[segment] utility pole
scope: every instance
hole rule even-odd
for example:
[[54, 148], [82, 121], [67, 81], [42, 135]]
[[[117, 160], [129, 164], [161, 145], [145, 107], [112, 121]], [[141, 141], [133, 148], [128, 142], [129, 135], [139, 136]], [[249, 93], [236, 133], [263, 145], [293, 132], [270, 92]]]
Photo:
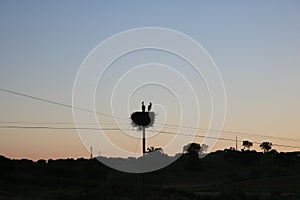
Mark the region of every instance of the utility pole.
[[144, 157], [146, 153], [146, 140], [145, 127], [141, 128], [143, 129], [143, 133], [142, 138], [143, 136], [142, 141], [143, 155]]
[[238, 150], [237, 137], [236, 135], [236, 152]]
[[[131, 114], [132, 125], [135, 127], [140, 127], [142, 130], [142, 149], [143, 157], [146, 156], [147, 151], [146, 150], [146, 128], [153, 126], [155, 118], [155, 113], [150, 111], [146, 112], [144, 111], [144, 107], [142, 107], [143, 111], [142, 112], [138, 111]], [[151, 103], [150, 105], [152, 105]], [[151, 107], [150, 108], [151, 110]]]
[[[148, 112], [145, 112], [145, 106], [143, 101], [142, 103], [142, 112], [138, 111], [131, 114], [132, 125], [135, 127], [141, 127], [142, 129], [142, 147], [143, 157], [145, 157], [147, 152], [146, 151], [146, 134], [145, 129], [148, 127], [153, 126], [155, 119], [155, 114], [154, 112], [150, 112], [152, 104], [151, 101], [148, 107]], [[144, 173], [142, 173], [142, 199], [146, 199], [146, 183], [145, 185], [146, 174]]]

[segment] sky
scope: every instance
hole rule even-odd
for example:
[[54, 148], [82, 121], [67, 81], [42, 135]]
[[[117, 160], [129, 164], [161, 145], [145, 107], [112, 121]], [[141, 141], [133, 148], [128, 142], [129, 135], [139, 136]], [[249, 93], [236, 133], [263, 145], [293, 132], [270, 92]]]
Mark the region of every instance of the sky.
[[[300, 108], [299, 104], [300, 66], [300, 3], [296, 1], [167, 1], [16, 1], [2, 1], [0, 3], [0, 88], [11, 90], [71, 105], [73, 88], [76, 75], [84, 60], [97, 45], [111, 36], [130, 29], [146, 27], [158, 27], [170, 29], [186, 34], [204, 47], [214, 61], [223, 79], [226, 93], [226, 116], [223, 130], [240, 132], [265, 136], [259, 137], [248, 135], [222, 133], [222, 137], [260, 142], [264, 141], [293, 146], [300, 146]], [[185, 111], [191, 114], [183, 119], [183, 125], [188, 125], [199, 113], [195, 108], [191, 97], [187, 91], [186, 96], [182, 95], [182, 82], [176, 81], [178, 77], [164, 74], [164, 70], [179, 70], [191, 83], [200, 99], [201, 118], [198, 125], [203, 129], [208, 128], [211, 108], [208, 92], [203, 81], [195, 76], [189, 65], [170, 53], [154, 50], [145, 50], [131, 53], [114, 62], [98, 85], [95, 95], [96, 111], [116, 115], [125, 118], [130, 116], [112, 113], [111, 103], [131, 111], [139, 110], [141, 101], [154, 101], [153, 110], [157, 112], [157, 125], [150, 130], [162, 129], [159, 123], [177, 124], [181, 121], [179, 104], [169, 87], [179, 91], [179, 95], [184, 97], [183, 106]], [[46, 158], [89, 157], [89, 149], [84, 144], [75, 130], [8, 129], [0, 128], [0, 154], [14, 158], [28, 158], [33, 159]], [[52, 126], [74, 127], [72, 110], [67, 108], [6, 93], [0, 91], [0, 118], [1, 126], [10, 124], [27, 126], [48, 123]], [[143, 62], [167, 63], [172, 69], [155, 64], [145, 66], [140, 73], [147, 73], [147, 78], [160, 78], [154, 69], [160, 69], [162, 80], [169, 81], [170, 86], [163, 88], [158, 85], [148, 85], [134, 91], [131, 98], [127, 98], [126, 88], [133, 88], [135, 82], [125, 77], [116, 89], [115, 98], [110, 102], [110, 93], [121, 75]], [[131, 136], [117, 131], [108, 131], [110, 140], [127, 151], [136, 153], [140, 152], [139, 131], [128, 131]], [[152, 134], [148, 141], [149, 145], [165, 147], [174, 136], [158, 135]], [[115, 127], [115, 122], [108, 117], [98, 116], [102, 127]], [[236, 144], [232, 141], [219, 141], [213, 150], [228, 148]], [[95, 147], [94, 154], [114, 156], [100, 147]], [[124, 120], [121, 129], [131, 129], [130, 120]], [[281, 151], [300, 150], [296, 148], [275, 147]], [[82, 126], [97, 126], [86, 121]], [[293, 140], [279, 139], [275, 137], [293, 138]], [[202, 138], [196, 138], [196, 142], [202, 142]], [[6, 122], [25, 122], [20, 124]], [[180, 130], [184, 133], [192, 130]], [[260, 150], [257, 144], [254, 149]], [[174, 131], [169, 126], [168, 131]]]

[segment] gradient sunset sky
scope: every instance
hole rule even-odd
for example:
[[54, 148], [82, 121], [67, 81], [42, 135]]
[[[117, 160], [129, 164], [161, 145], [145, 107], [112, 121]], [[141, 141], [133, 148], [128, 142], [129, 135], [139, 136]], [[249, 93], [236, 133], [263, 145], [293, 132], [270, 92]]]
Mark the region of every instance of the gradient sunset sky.
[[[247, 140], [259, 142], [268, 141], [278, 144], [299, 147], [295, 148], [273, 147], [281, 151], [292, 151], [300, 149], [300, 38], [300, 1], [295, 1], [182, 1], [30, 1], [2, 1], [0, 3], [0, 88], [19, 92], [71, 105], [73, 85], [77, 71], [85, 58], [94, 47], [110, 36], [129, 29], [145, 27], [160, 27], [172, 29], [186, 34], [202, 45], [208, 52], [218, 67], [224, 81], [227, 98], [227, 111], [224, 130], [260, 135], [256, 136], [224, 133], [220, 136], [232, 139]], [[0, 128], [0, 155], [16, 158], [28, 158], [33, 159], [46, 158], [89, 157], [89, 152], [82, 144], [75, 130], [6, 129]], [[9, 125], [36, 126], [42, 125], [62, 127], [73, 127], [73, 117], [70, 109], [6, 93], [0, 91], [0, 126]], [[146, 92], [142, 90], [138, 92], [130, 104], [132, 110], [140, 108], [140, 100], [153, 101], [161, 119], [168, 116], [167, 123], [178, 124], [176, 99], [161, 88], [149, 86]], [[110, 138], [127, 151], [135, 151], [138, 144], [137, 138], [121, 137], [119, 132], [113, 132]], [[99, 84], [96, 100], [100, 102], [106, 94], [100, 92], [101, 88], [115, 85], [115, 74], [123, 73], [117, 69], [109, 72], [103, 85]], [[203, 114], [201, 128], [207, 128], [209, 117], [207, 94], [203, 94]], [[158, 138], [152, 137], [148, 144], [154, 146], [164, 146], [171, 136], [162, 136]], [[168, 54], [147, 51], [132, 55], [132, 59], [144, 57], [148, 52], [153, 56], [168, 57]], [[234, 141], [219, 141], [214, 149], [223, 149], [235, 145]], [[98, 112], [112, 113], [106, 104], [95, 105]], [[112, 120], [100, 116], [100, 120], [109, 128], [114, 126]], [[202, 90], [203, 82], [194, 80], [198, 91]], [[124, 122], [124, 128], [130, 128], [129, 120]], [[187, 66], [183, 73], [192, 76]], [[101, 149], [96, 149], [94, 155], [102, 154]], [[180, 62], [173, 61], [173, 67]], [[118, 104], [122, 104], [123, 99], [119, 99]], [[291, 140], [276, 138], [294, 138]], [[259, 150], [258, 144], [253, 148]], [[127, 62], [121, 60], [120, 65]], [[82, 126], [90, 127], [88, 123]]]

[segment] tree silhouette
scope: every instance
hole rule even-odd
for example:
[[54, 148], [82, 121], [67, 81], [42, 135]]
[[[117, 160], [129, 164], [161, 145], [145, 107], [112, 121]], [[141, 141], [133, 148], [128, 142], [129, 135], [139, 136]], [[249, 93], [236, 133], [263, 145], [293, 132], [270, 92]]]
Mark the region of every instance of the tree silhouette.
[[260, 145], [260, 147], [264, 152], [265, 153], [269, 152], [272, 148], [272, 143], [270, 142], [262, 142]]
[[191, 155], [195, 155], [200, 156], [198, 155], [204, 152], [207, 151], [208, 145], [204, 144], [202, 144], [202, 146], [198, 143], [190, 143], [186, 145], [183, 148], [183, 152], [188, 154]]
[[279, 153], [276, 151], [278, 150], [273, 149], [272, 150], [271, 149], [269, 153], [274, 155]]
[[188, 159], [188, 161], [186, 165], [186, 169], [191, 170], [197, 170], [197, 171], [202, 169], [202, 167], [201, 160], [199, 159], [202, 153], [207, 150], [208, 146], [209, 145], [204, 144], [200, 145], [199, 143], [189, 143], [183, 147], [183, 151]]
[[253, 145], [253, 143], [249, 141], [243, 141], [243, 144], [242, 145], [244, 146], [243, 150], [247, 149], [250, 150], [250, 149]]
[[183, 151], [188, 154], [191, 155], [198, 155], [201, 149], [201, 145], [198, 143], [190, 143], [188, 144], [183, 147]]

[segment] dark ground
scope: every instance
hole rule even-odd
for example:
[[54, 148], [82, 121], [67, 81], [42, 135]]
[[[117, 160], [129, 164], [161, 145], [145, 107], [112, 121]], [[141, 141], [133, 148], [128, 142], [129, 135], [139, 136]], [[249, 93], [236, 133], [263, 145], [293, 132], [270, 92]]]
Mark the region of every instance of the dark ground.
[[242, 199], [246, 200], [273, 199], [300, 199], [300, 152], [278, 153], [260, 153], [252, 151], [239, 152], [239, 151], [226, 150], [212, 153], [201, 159], [196, 158], [192, 155], [186, 154], [166, 168], [155, 172], [143, 174], [132, 174], [120, 172], [105, 166], [95, 159], [88, 159], [41, 160], [34, 162], [30, 160], [13, 160], [0, 156], [0, 199], [25, 200], [47, 199], [51, 200], [94, 199], [145, 199], [149, 200], [164, 199], [180, 200], [191, 199]]

